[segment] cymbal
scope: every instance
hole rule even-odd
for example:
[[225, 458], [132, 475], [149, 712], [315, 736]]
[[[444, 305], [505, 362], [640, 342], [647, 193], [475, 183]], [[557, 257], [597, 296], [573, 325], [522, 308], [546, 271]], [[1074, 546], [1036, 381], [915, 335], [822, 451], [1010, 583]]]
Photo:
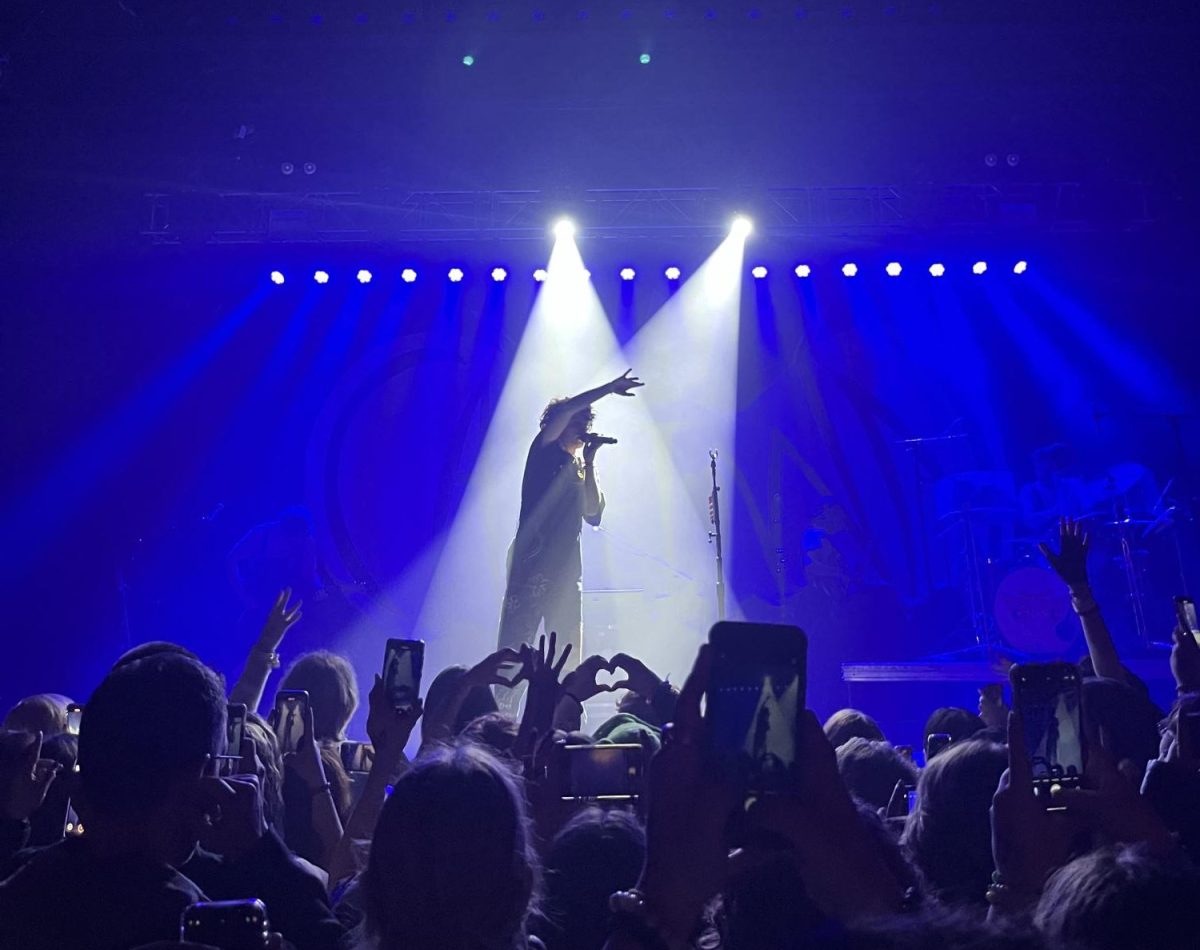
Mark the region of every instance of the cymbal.
[[1115, 464], [1108, 468], [1104, 474], [1093, 483], [1099, 497], [1109, 499], [1116, 498], [1129, 493], [1141, 482], [1152, 477], [1150, 470], [1142, 464], [1133, 462]]
[[1015, 507], [1000, 506], [1002, 507], [981, 507], [960, 509], [948, 512], [939, 516], [939, 522], [957, 518], [988, 517], [1010, 516], [1015, 515], [1016, 511]]

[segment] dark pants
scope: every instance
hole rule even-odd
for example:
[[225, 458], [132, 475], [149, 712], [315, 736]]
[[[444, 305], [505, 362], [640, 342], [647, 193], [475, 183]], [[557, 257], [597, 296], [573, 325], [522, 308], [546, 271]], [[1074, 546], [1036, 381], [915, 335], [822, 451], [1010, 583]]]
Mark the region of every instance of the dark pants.
[[[522, 644], [536, 645], [539, 626], [543, 625], [548, 642], [550, 631], [556, 632], [558, 657], [568, 643], [573, 647], [563, 672], [574, 669], [582, 658], [582, 624], [581, 581], [577, 551], [574, 557], [550, 557], [545, 555], [517, 561], [510, 547], [508, 578], [501, 614], [498, 641], [499, 648], [519, 649]], [[506, 711], [514, 711], [521, 692], [497, 687], [497, 700]]]

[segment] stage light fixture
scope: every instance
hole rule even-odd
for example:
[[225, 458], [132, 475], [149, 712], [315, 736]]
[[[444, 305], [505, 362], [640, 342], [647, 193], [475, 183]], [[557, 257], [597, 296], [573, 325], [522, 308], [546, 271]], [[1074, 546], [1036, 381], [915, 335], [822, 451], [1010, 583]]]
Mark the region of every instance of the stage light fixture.
[[291, 162], [286, 161], [281, 163], [280, 170], [283, 175], [287, 176], [293, 174], [295, 170], [295, 165]]
[[491, 277], [494, 282], [503, 282], [507, 277], [507, 271], [501, 267], [495, 267], [491, 272]]
[[806, 264], [798, 264], [794, 270], [795, 275], [800, 278], [807, 278], [811, 276], [811, 267]]
[[753, 223], [750, 218], [743, 215], [739, 215], [732, 220], [730, 231], [732, 235], [743, 239], [747, 238], [753, 231]]
[[634, 280], [636, 273], [634, 269], [630, 267], [621, 268], [620, 277], [623, 281], [630, 281]]
[[857, 264], [849, 262], [844, 264], [841, 270], [844, 276], [848, 278], [856, 276], [858, 272]]
[[929, 271], [930, 275], [936, 278], [944, 277], [945, 271], [945, 266], [940, 263], [935, 263], [930, 266]]
[[669, 281], [678, 281], [681, 276], [681, 269], [675, 266], [670, 266], [665, 269], [664, 274]]
[[303, 170], [304, 174], [310, 176], [315, 174], [317, 170], [316, 164], [310, 161], [303, 164]]
[[643, 65], [648, 65], [651, 61], [651, 57], [649, 53], [642, 53], [639, 57], [639, 63]]
[[538, 268], [533, 273], [533, 278], [535, 282], [542, 283], [547, 279], [548, 273], [546, 269], [542, 268]]
[[412, 284], [411, 283], [415, 282], [417, 278], [417, 274], [415, 270], [411, 268], [405, 268], [401, 273], [401, 278], [403, 282]]
[[463, 56], [462, 61], [462, 65], [469, 67], [473, 66], [475, 62], [474, 56], [469, 54]]
[[553, 232], [556, 238], [561, 239], [569, 239], [575, 236], [576, 232], [576, 228], [574, 222], [567, 218], [562, 218], [556, 222], [553, 228]]
[[898, 262], [893, 261], [888, 263], [885, 268], [887, 275], [891, 277], [898, 277], [902, 272], [902, 265]]
[[372, 272], [366, 269], [360, 269], [355, 276], [360, 284], [366, 284], [370, 283], [373, 277]]
[[761, 264], [753, 268], [751, 272], [753, 277], [756, 279], [763, 279], [767, 276], [768, 272], [767, 268]]
[[448, 273], [448, 279], [453, 283], [461, 282], [464, 276], [463, 270], [457, 267], [452, 267]]
[[1019, 260], [1014, 266], [1013, 270], [1014, 274], [1020, 275], [1025, 273], [1028, 266], [1027, 261], [1023, 260]]
[[314, 274], [314, 280], [319, 284], [326, 284], [329, 282], [330, 276], [325, 270], [317, 270]]
[[270, 279], [273, 284], [278, 285], [284, 284], [285, 278], [281, 271], [273, 270], [270, 274]]
[[987, 263], [984, 261], [976, 261], [972, 267], [972, 273], [976, 275], [983, 275], [987, 270]]

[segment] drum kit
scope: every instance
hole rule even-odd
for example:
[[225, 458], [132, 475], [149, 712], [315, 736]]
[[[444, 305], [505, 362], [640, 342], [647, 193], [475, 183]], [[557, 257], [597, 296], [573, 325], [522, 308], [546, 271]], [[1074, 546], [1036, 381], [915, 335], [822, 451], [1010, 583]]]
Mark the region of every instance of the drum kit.
[[[1080, 627], [1073, 615], [1066, 585], [1051, 571], [1038, 545], [1058, 546], [1056, 518], [1030, 525], [1028, 504], [1023, 512], [1012, 474], [1004, 471], [967, 471], [941, 479], [932, 487], [937, 539], [944, 554], [947, 581], [961, 589], [968, 607], [971, 646], [957, 653], [1011, 654], [1015, 657], [1061, 657], [1080, 642]], [[1171, 484], [1160, 494], [1150, 469], [1140, 463], [1128, 462], [1111, 466], [1092, 479], [1069, 479], [1049, 489], [1071, 497], [1073, 510], [1062, 511], [1083, 522], [1091, 542], [1090, 575], [1110, 631], [1125, 650], [1155, 650], [1169, 638], [1172, 595], [1186, 592], [1189, 567], [1185, 537], [1191, 535], [1195, 518], [1188, 506], [1170, 501]]]

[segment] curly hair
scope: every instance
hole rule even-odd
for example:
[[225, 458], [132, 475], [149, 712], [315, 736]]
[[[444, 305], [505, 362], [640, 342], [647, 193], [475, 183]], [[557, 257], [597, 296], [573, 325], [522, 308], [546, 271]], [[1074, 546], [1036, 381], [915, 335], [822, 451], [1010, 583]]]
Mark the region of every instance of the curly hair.
[[[542, 413], [540, 419], [540, 428], [545, 428], [551, 418], [556, 412], [561, 407], [571, 400], [566, 397], [561, 397], [552, 400], [547, 404]], [[586, 422], [585, 429], [590, 429], [595, 417], [594, 409], [589, 405], [575, 414], [586, 414]]]

